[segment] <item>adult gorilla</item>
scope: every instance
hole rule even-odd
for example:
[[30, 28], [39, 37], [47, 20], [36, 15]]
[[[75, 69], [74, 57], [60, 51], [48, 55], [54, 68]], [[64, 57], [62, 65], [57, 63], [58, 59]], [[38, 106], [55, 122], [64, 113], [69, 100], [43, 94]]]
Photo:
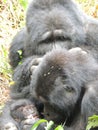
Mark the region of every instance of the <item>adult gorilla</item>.
[[[49, 51], [57, 46], [60, 46], [67, 49], [78, 46], [89, 52], [89, 50], [96, 60], [98, 59], [98, 37], [97, 39], [98, 33], [98, 21], [87, 16], [81, 11], [80, 10], [72, 0], [33, 0], [30, 4], [28, 8], [26, 20], [26, 27], [16, 36], [11, 45], [10, 54], [10, 62], [12, 66], [15, 70], [13, 78], [16, 84], [12, 86], [11, 94], [12, 100], [15, 100], [11, 103], [13, 107], [13, 102], [17, 102], [21, 99], [25, 98], [28, 100], [32, 101], [32, 97], [30, 94], [30, 88], [29, 90], [31, 80], [31, 76], [35, 67], [38, 65], [40, 61], [40, 57], [41, 57]], [[15, 125], [16, 125], [12, 119], [10, 115], [11, 111], [10, 107], [6, 107], [9, 108], [9, 116], [6, 117], [8, 118], [5, 123], [1, 118], [1, 122], [0, 124], [2, 129], [2, 124], [4, 125], [10, 122]], [[22, 54], [20, 58], [19, 51], [20, 49], [22, 52]], [[18, 65], [21, 59], [22, 56], [22, 64]], [[23, 103], [21, 100], [20, 106], [24, 104], [24, 100]], [[18, 102], [15, 107], [19, 106]], [[6, 109], [4, 113], [5, 115], [7, 110]]]
[[[57, 45], [64, 47], [68, 49], [78, 46], [86, 46], [89, 48], [93, 48], [93, 50], [97, 49], [96, 47], [98, 42], [97, 35], [98, 22], [94, 19], [90, 18], [83, 13], [79, 9], [76, 5], [72, 0], [33, 0], [29, 6], [28, 8], [26, 20], [26, 28], [22, 29], [13, 40], [10, 51], [10, 60], [12, 67], [16, 67], [19, 61], [18, 58], [14, 61], [15, 57], [18, 57], [19, 55], [18, 50], [22, 50], [23, 52], [23, 58], [28, 57], [34, 55], [42, 56], [43, 55]], [[17, 56], [16, 55], [17, 52]]]

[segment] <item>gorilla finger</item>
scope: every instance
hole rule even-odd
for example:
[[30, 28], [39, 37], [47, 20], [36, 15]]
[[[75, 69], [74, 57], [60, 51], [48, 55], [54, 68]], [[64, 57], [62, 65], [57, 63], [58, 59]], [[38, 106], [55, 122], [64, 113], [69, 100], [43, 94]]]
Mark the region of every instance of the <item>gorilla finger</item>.
[[30, 71], [33, 72], [37, 67], [38, 66], [33, 66], [35, 65], [31, 66]]

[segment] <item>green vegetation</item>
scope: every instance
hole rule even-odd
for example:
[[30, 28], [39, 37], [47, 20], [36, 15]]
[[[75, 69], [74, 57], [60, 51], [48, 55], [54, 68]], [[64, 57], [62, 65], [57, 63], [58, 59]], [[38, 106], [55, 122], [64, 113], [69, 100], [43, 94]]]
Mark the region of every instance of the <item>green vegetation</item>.
[[[53, 128], [54, 124], [54, 122], [53, 121], [49, 121], [49, 123], [47, 120], [41, 119], [42, 120], [38, 120], [32, 127], [31, 130], [36, 130], [38, 126], [42, 123], [46, 123], [46, 125], [45, 130], [51, 130], [49, 129]], [[63, 126], [61, 125], [60, 125], [55, 128], [53, 129], [55, 130], [64, 130]]]
[[11, 76], [12, 73], [11, 68], [9, 64], [8, 56], [9, 44], [16, 33], [20, 28], [24, 26], [25, 22], [24, 18], [28, 2], [27, 0], [1, 0], [0, 3], [0, 75], [2, 75], [10, 80]]
[[[38, 126], [42, 123], [47, 123], [45, 129], [46, 130], [51, 130], [49, 129], [53, 128], [54, 124], [54, 122], [53, 121], [49, 121], [49, 123], [47, 120], [41, 119], [42, 120], [38, 120], [32, 127], [31, 130], [36, 130]], [[88, 122], [88, 126], [87, 124], [86, 130], [91, 130], [89, 129], [98, 127], [98, 116], [97, 115], [93, 115], [95, 116], [89, 117]], [[64, 130], [64, 129], [63, 125], [59, 125], [55, 128], [54, 129], [55, 130]]]
[[86, 130], [90, 130], [92, 128], [98, 127], [98, 116], [97, 115], [93, 115], [95, 116], [89, 117], [88, 122], [88, 126], [87, 124]]
[[14, 83], [12, 81], [11, 75], [12, 75], [11, 65], [10, 67], [9, 63], [9, 57], [8, 59], [9, 51], [10, 44], [12, 40], [12, 39], [20, 29], [21, 28], [25, 25], [25, 14], [28, 3], [28, 0], [0, 0], [0, 96], [1, 94], [0, 101], [0, 108], [2, 108], [2, 107], [8, 98], [9, 97], [9, 93], [8, 88], [9, 90], [10, 84]]
[[11, 78], [11, 72], [12, 74], [11, 68], [8, 62], [8, 51], [4, 45], [0, 45], [1, 50], [2, 50], [0, 58], [0, 73], [4, 75], [7, 79]]

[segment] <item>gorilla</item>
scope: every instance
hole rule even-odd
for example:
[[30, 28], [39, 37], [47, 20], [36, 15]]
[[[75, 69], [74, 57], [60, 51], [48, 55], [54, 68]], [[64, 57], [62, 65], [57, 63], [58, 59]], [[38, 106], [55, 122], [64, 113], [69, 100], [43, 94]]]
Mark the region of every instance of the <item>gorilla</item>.
[[72, 0], [33, 0], [30, 4], [27, 11], [26, 20], [26, 27], [19, 32], [13, 40], [11, 44], [10, 51], [10, 63], [15, 69], [21, 59], [19, 55], [18, 50], [22, 50], [22, 59], [23, 59], [30, 56], [42, 56], [47, 52], [57, 45], [58, 45], [64, 48], [69, 49], [73, 47], [78, 47], [76, 46], [87, 48], [91, 50], [97, 54], [98, 49], [97, 48], [98, 39], [97, 36], [98, 32], [97, 31], [98, 25], [98, 21], [85, 15]]
[[[13, 40], [10, 49], [10, 56], [9, 54], [10, 59], [10, 63], [14, 69], [14, 74], [13, 79], [15, 83], [12, 87], [11, 97], [15, 99], [23, 98], [26, 97], [26, 98], [30, 96], [29, 88], [30, 82], [31, 81], [30, 76], [32, 72], [29, 70], [36, 68], [39, 63], [41, 58], [49, 51], [57, 46], [60, 46], [64, 48], [69, 49], [73, 47], [80, 47], [85, 50], [89, 52], [89, 50], [97, 61], [98, 57], [98, 40], [97, 36], [98, 32], [97, 30], [98, 26], [98, 21], [85, 15], [77, 6], [72, 0], [33, 0], [30, 4], [27, 11], [26, 20], [26, 27], [19, 32]], [[21, 50], [23, 54], [19, 55], [18, 51]], [[20, 64], [21, 61], [21, 66]]]
[[[16, 129], [24, 129], [19, 126], [15, 125], [18, 124], [22, 124], [17, 122], [14, 118], [15, 117], [12, 111], [16, 110], [16, 112], [22, 108], [17, 109], [19, 108], [17, 107], [25, 106], [24, 100], [26, 100], [26, 102], [31, 102], [31, 105], [34, 104], [39, 114], [44, 110], [47, 114], [47, 112], [54, 114], [54, 117], [57, 115], [58, 119], [60, 114], [64, 113], [63, 110], [59, 112], [54, 110], [51, 105], [52, 103], [47, 104], [43, 106], [43, 102], [39, 100], [39, 98], [36, 99], [35, 96], [33, 96], [31, 88], [32, 84], [32, 79], [33, 75], [35, 78], [35, 70], [40, 67], [39, 66], [40, 62], [42, 62], [43, 57], [46, 53], [59, 46], [68, 50], [74, 47], [79, 47], [81, 48], [92, 56], [96, 61], [97, 63], [98, 55], [98, 37], [97, 39], [98, 32], [97, 30], [98, 26], [98, 22], [97, 20], [87, 16], [84, 12], [81, 11], [75, 3], [71, 0], [32, 0], [28, 8], [26, 16], [26, 26], [16, 35], [11, 44], [9, 57], [10, 59], [10, 63], [14, 71], [13, 77], [14, 83], [15, 84], [11, 86], [11, 102], [8, 102], [4, 108], [3, 117], [1, 115], [0, 126], [2, 130], [5, 127], [1, 125], [5, 125], [10, 122], [14, 125], [11, 125], [17, 127]], [[7, 118], [6, 122], [3, 121], [6, 116], [6, 111], [8, 110]], [[12, 109], [9, 107], [14, 104], [14, 106], [16, 102], [16, 106]], [[64, 120], [63, 117], [60, 117], [61, 123]], [[70, 124], [70, 122], [76, 125], [77, 124], [70, 121], [66, 121]], [[49, 117], [49, 119], [52, 119], [53, 117]], [[23, 53], [19, 54], [19, 52], [20, 51]], [[30, 124], [27, 121], [26, 124]], [[83, 77], [79, 78], [77, 79], [83, 79], [81, 78]], [[72, 107], [68, 109], [71, 110]], [[58, 123], [59, 121], [58, 120], [56, 119]], [[70, 119], [72, 118], [68, 118], [68, 120]]]
[[34, 72], [36, 76], [32, 76], [31, 81], [31, 85], [30, 83], [32, 95], [34, 96], [44, 104], [44, 118], [48, 120], [53, 120], [56, 124], [65, 123], [65, 127], [64, 130], [85, 130], [87, 125], [88, 117], [98, 113], [98, 64], [95, 59], [91, 56], [91, 54], [86, 52], [79, 48], [75, 48], [68, 50], [63, 49], [59, 48], [47, 53], [43, 58], [41, 62]]

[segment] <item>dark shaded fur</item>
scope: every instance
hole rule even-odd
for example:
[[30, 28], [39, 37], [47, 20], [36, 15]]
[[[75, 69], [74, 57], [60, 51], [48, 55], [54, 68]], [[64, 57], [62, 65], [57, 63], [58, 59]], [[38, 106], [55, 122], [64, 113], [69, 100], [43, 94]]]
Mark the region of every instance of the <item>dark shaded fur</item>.
[[31, 91], [33, 96], [34, 96], [44, 104], [44, 109], [45, 117], [46, 119], [55, 121], [56, 124], [65, 123], [66, 126], [64, 130], [85, 130], [87, 125], [88, 117], [98, 113], [98, 94], [97, 96], [98, 90], [98, 65], [94, 58], [88, 53], [85, 52], [79, 48], [75, 48], [68, 51], [63, 49], [56, 49], [51, 52], [47, 53], [44, 57], [42, 61], [34, 72], [36, 76], [32, 76], [31, 83]]

